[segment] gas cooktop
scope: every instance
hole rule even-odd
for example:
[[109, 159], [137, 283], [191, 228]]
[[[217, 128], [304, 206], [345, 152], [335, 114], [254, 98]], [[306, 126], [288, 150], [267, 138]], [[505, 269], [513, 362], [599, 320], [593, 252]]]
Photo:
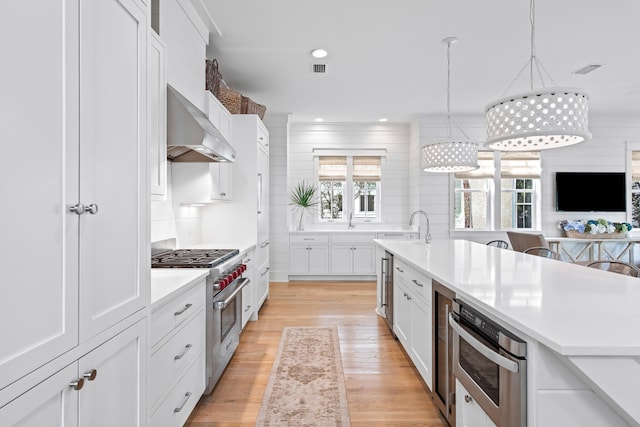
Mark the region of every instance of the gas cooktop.
[[211, 268], [239, 254], [239, 249], [178, 249], [157, 253], [151, 257], [151, 268]]

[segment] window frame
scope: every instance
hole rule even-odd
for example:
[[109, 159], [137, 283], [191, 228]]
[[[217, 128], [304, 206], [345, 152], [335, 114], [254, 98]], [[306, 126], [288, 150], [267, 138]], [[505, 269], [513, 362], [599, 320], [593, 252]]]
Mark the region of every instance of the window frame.
[[[485, 179], [487, 182], [487, 228], [456, 228], [455, 207], [455, 197], [451, 198], [450, 209], [450, 232], [460, 234], [469, 232], [473, 233], [520, 230], [535, 231], [540, 230], [542, 217], [542, 173], [540, 174], [540, 178], [521, 177], [511, 178], [502, 178], [502, 152], [498, 151], [493, 151], [494, 155], [493, 161], [494, 167], [493, 177], [481, 178], [470, 178], [473, 179]], [[526, 192], [531, 192], [531, 203], [533, 207], [532, 211], [531, 228], [502, 227], [502, 196], [506, 193], [516, 193], [524, 191], [515, 188], [502, 190], [502, 179], [532, 179], [532, 189]], [[455, 174], [450, 174], [450, 193], [452, 196], [464, 190], [457, 189], [455, 183], [456, 179]], [[543, 157], [540, 153], [540, 168], [543, 169]]]
[[[349, 212], [353, 213], [351, 223], [382, 223], [382, 197], [383, 193], [382, 188], [382, 184], [384, 173], [384, 163], [386, 150], [341, 151], [339, 150], [314, 150], [314, 181], [320, 189], [320, 181], [319, 177], [320, 165], [320, 157], [329, 156], [342, 156], [346, 157], [347, 165], [346, 177], [342, 197], [342, 218], [322, 218], [322, 210], [318, 208], [318, 212], [314, 217], [314, 222], [321, 224], [336, 224], [349, 223]], [[356, 182], [376, 182], [375, 209], [375, 218], [355, 214], [355, 210], [356, 204], [354, 198]], [[377, 181], [354, 181], [353, 176], [354, 168], [353, 157], [380, 157], [380, 179]]]

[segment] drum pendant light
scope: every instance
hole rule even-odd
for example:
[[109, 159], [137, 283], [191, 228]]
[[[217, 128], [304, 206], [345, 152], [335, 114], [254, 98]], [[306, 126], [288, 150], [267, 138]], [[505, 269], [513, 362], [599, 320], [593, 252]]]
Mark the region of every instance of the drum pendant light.
[[451, 45], [457, 42], [457, 37], [448, 37], [442, 41], [447, 44], [447, 139], [443, 141], [431, 143], [422, 147], [421, 157], [423, 170], [427, 172], [442, 172], [446, 173], [468, 171], [478, 169], [478, 143], [470, 141], [467, 135], [458, 127], [465, 139], [454, 139], [452, 135], [450, 107], [450, 68], [450, 53]]
[[[582, 89], [565, 87], [553, 87], [545, 88], [543, 70], [552, 85], [556, 84], [536, 56], [535, 41], [535, 0], [530, 0], [531, 46], [531, 57], [504, 93], [506, 93], [525, 70], [529, 67], [530, 87], [529, 92], [503, 97], [490, 103], [485, 109], [487, 120], [487, 140], [485, 145], [492, 149], [504, 151], [525, 151], [549, 149], [569, 146], [590, 139], [592, 134], [588, 131], [588, 96]], [[534, 71], [541, 82], [542, 88], [534, 89]]]

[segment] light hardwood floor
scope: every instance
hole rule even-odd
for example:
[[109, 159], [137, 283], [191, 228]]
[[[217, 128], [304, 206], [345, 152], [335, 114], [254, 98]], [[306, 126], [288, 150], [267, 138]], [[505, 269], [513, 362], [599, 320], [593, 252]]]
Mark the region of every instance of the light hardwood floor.
[[241, 337], [239, 348], [210, 396], [203, 396], [185, 426], [192, 427], [235, 427], [254, 426], [269, 375], [280, 341], [282, 329], [286, 326], [318, 326], [335, 325], [338, 329], [352, 427], [393, 426], [417, 426], [440, 427], [445, 426], [432, 402], [427, 388], [398, 341], [393, 338], [382, 318], [375, 313], [375, 282], [290, 282], [286, 283], [271, 283], [269, 298], [260, 311], [258, 321], [248, 323]]

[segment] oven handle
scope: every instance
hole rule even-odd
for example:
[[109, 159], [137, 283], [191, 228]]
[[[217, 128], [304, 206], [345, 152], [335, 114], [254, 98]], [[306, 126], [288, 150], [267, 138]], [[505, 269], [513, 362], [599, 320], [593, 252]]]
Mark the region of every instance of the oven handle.
[[249, 278], [241, 278], [238, 283], [238, 284], [232, 293], [228, 297], [221, 301], [213, 301], [213, 308], [220, 310], [225, 309], [233, 300], [242, 289], [245, 286], [249, 283]]
[[449, 313], [449, 323], [455, 332], [475, 349], [493, 362], [513, 373], [517, 373], [519, 371], [519, 367], [517, 363], [511, 360], [506, 358], [483, 344], [464, 329], [454, 317], [452, 313]]

